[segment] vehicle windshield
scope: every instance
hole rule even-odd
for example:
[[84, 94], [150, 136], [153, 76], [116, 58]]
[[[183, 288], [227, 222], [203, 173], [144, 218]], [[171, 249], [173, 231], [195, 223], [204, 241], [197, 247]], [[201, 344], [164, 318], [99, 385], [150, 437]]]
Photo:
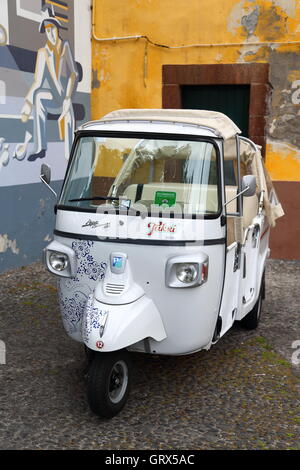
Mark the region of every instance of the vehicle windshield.
[[72, 207], [82, 210], [86, 209], [100, 211], [112, 208], [124, 209], [131, 213], [135, 211], [153, 213], [158, 211], [161, 216], [166, 212], [193, 214], [208, 214], [215, 215], [219, 212], [218, 167], [217, 151], [212, 142], [195, 140], [167, 140], [152, 138], [129, 138], [105, 136], [82, 136], [77, 143], [60, 199], [59, 205]]

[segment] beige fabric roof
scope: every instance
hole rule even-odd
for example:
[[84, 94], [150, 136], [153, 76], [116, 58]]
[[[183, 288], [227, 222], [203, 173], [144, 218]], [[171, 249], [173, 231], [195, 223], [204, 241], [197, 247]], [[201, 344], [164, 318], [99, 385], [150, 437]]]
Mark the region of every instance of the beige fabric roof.
[[236, 126], [232, 120], [222, 113], [218, 112], [203, 110], [173, 109], [123, 109], [109, 113], [100, 120], [102, 121], [133, 120], [161, 121], [182, 123], [208, 127], [214, 130], [217, 134], [225, 139], [231, 138], [237, 134], [241, 133], [240, 129]]

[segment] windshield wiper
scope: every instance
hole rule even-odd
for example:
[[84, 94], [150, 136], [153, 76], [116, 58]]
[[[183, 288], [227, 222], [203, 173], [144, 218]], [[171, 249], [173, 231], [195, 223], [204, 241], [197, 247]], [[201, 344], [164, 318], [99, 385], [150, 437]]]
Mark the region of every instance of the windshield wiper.
[[118, 200], [121, 198], [119, 197], [100, 196], [96, 196], [94, 197], [88, 198], [84, 198], [72, 199], [68, 201], [71, 202], [88, 201], [95, 200]]

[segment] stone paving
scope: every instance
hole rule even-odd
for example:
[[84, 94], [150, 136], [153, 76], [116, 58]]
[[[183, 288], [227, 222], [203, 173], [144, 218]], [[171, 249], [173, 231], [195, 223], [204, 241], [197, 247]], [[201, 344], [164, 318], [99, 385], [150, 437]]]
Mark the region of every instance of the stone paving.
[[187, 449], [300, 449], [300, 370], [296, 363], [300, 358], [300, 262], [269, 260], [266, 273], [266, 298], [263, 307], [261, 323], [256, 331], [249, 332], [236, 325], [209, 351], [182, 357], [158, 357], [134, 354], [134, 374], [132, 390], [127, 404], [121, 413], [111, 420], [101, 419], [91, 413], [86, 400], [86, 377], [87, 363], [82, 345], [69, 339], [63, 330], [58, 307], [55, 277], [50, 274], [38, 263], [0, 276], [0, 338], [6, 345], [6, 364], [0, 364], [1, 391], [0, 396], [0, 449], [156, 449]]

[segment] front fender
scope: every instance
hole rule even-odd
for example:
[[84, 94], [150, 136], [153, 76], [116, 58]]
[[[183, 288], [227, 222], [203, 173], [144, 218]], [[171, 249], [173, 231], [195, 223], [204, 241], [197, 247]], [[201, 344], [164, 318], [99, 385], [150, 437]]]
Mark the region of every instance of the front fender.
[[122, 349], [127, 347], [149, 337], [157, 341], [160, 341], [166, 338], [166, 332], [159, 313], [153, 301], [144, 295], [144, 296], [132, 303], [123, 305], [112, 305], [101, 303], [91, 296], [88, 301], [85, 309], [82, 324], [82, 340], [89, 349], [106, 352]]

